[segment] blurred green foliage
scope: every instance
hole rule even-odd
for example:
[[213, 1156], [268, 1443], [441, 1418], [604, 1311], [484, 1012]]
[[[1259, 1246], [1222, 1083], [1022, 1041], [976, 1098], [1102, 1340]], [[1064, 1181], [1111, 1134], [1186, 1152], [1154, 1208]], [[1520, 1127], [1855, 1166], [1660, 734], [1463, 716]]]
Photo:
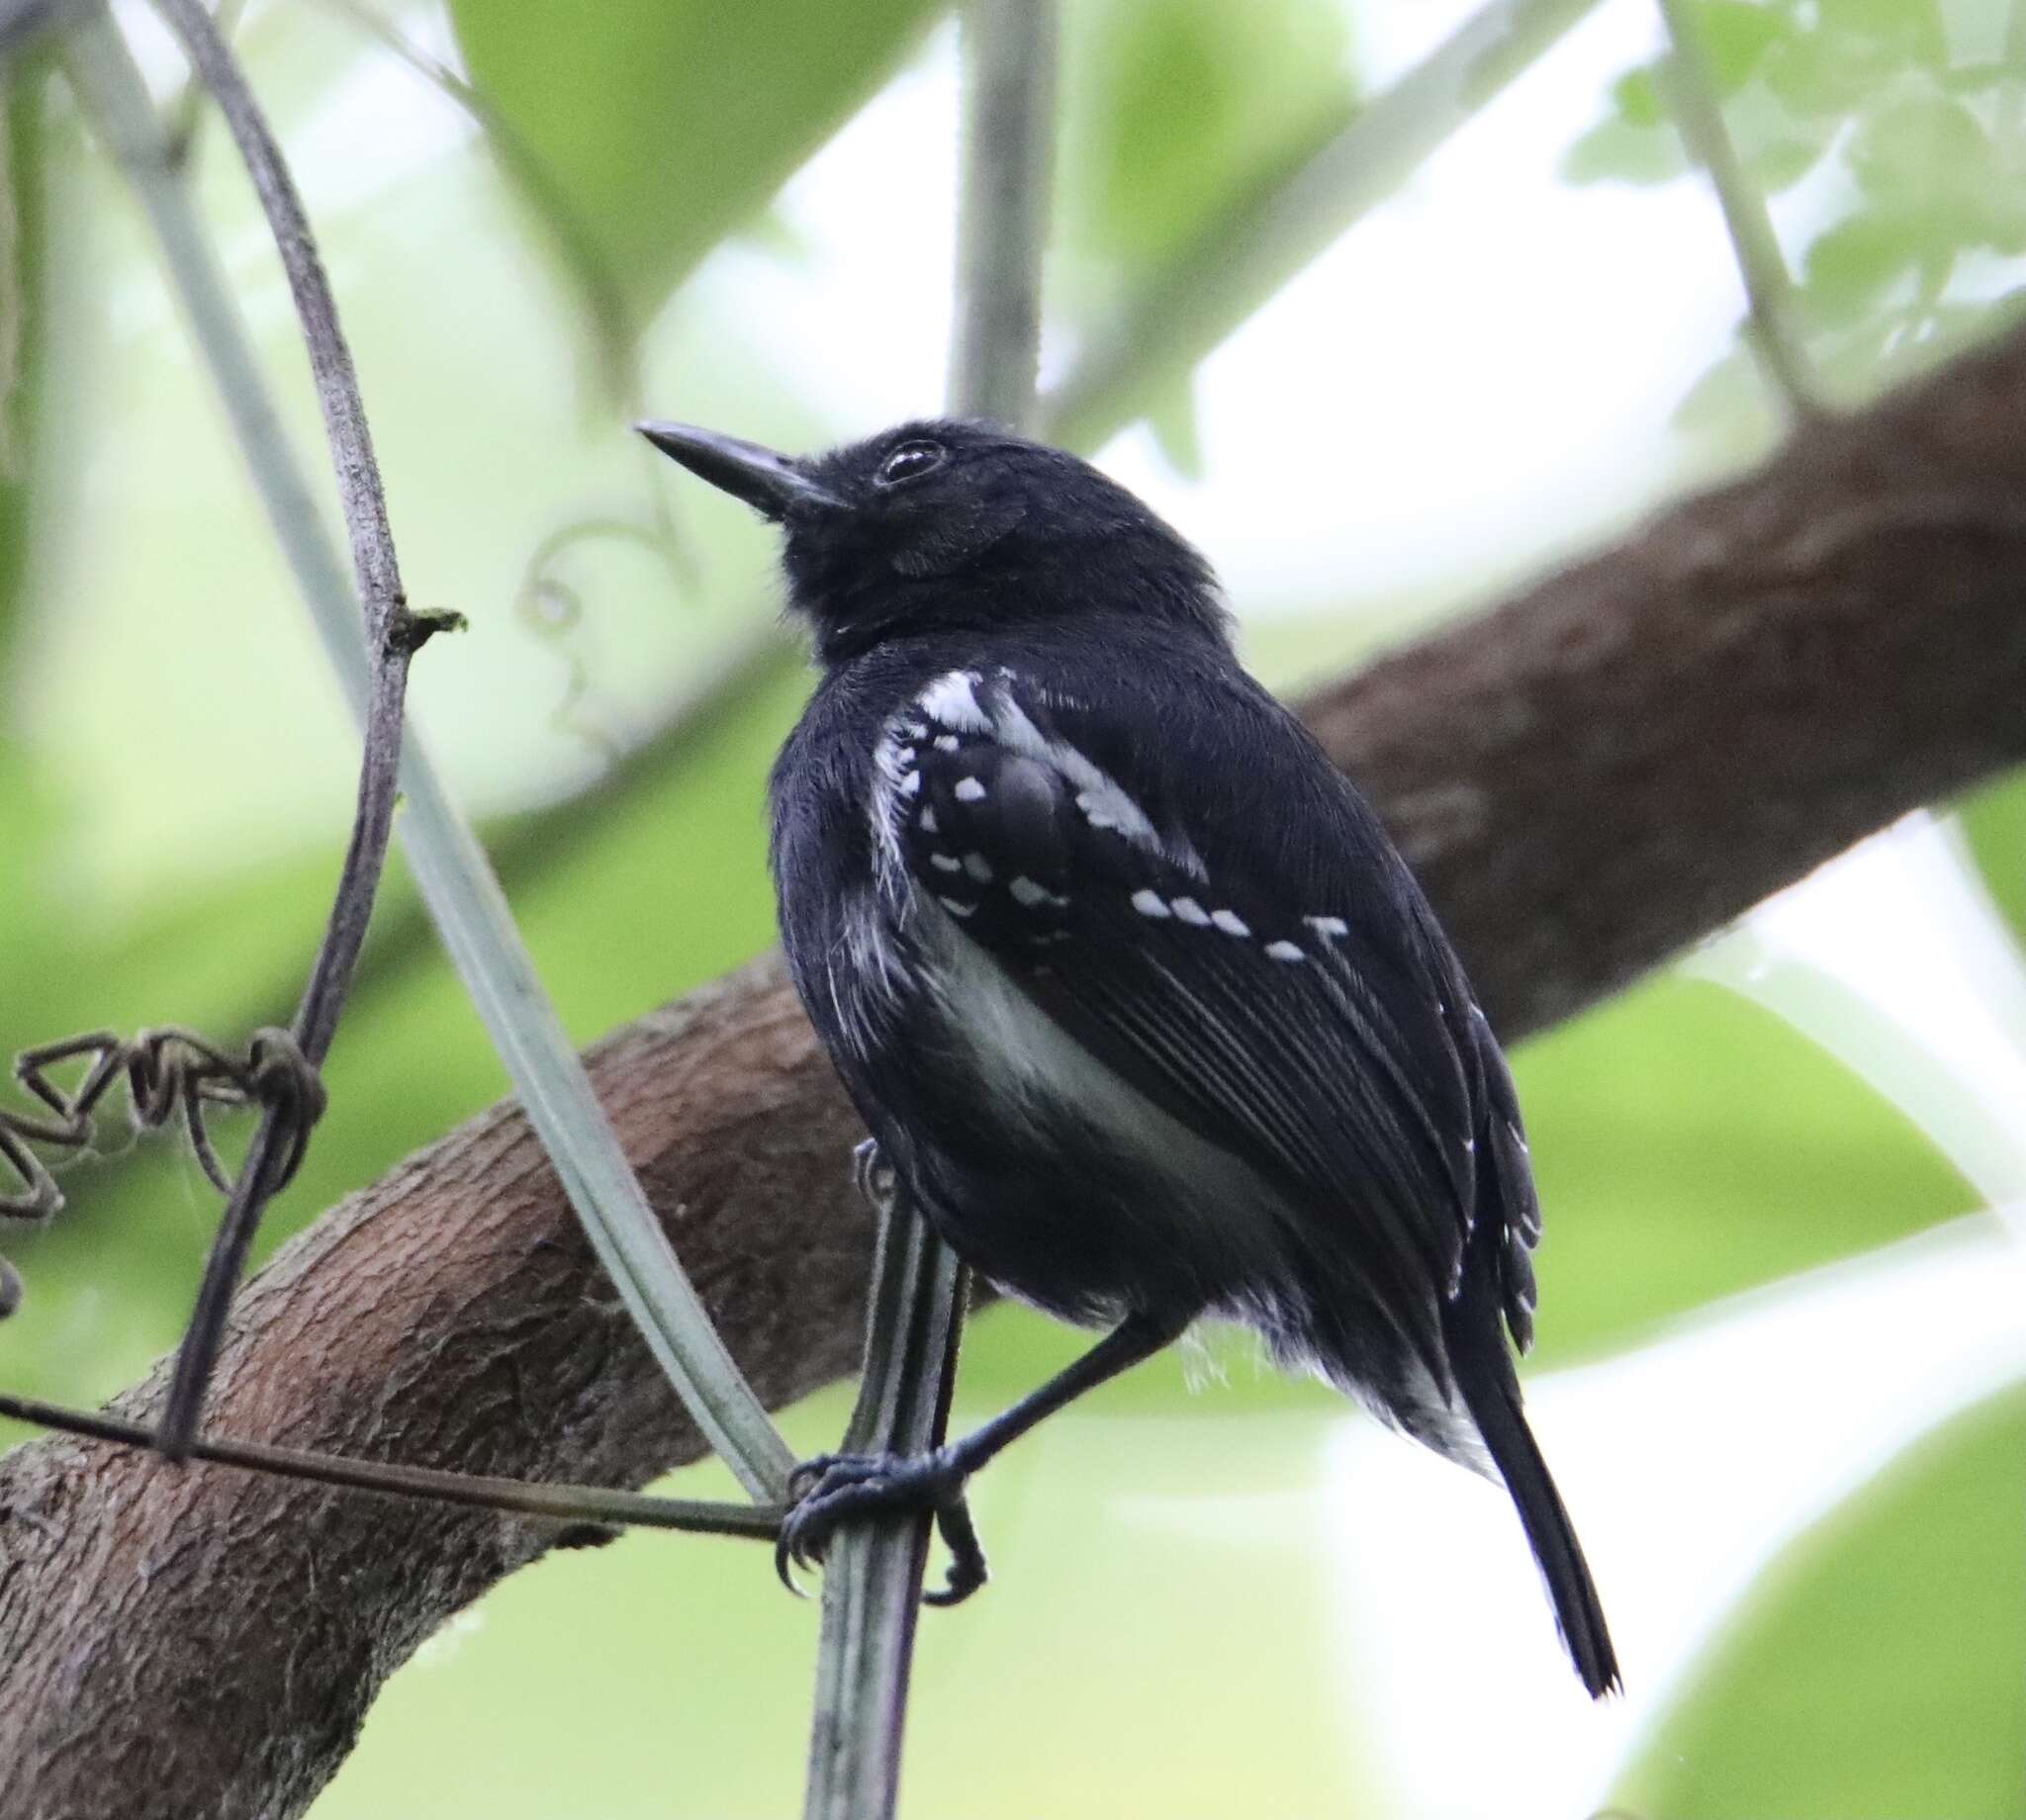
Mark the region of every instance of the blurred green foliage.
[[[1346, 14], [1334, 0], [1262, 0], [1240, 10], [1216, 0], [1111, 0], [1111, 4], [1066, 8], [1067, 47], [1059, 167], [1058, 307], [1088, 323], [1115, 312], [1182, 253], [1216, 233], [1221, 223], [1285, 177], [1323, 139], [1349, 122], [1358, 104]], [[1149, 405], [1150, 422], [1167, 456], [1186, 473], [1200, 469], [1189, 372], [1179, 372]]]
[[1263, 178], [1281, 172], [1318, 135], [1346, 125], [1357, 103], [1344, 11], [1325, 0], [1268, 0], [1240, 12], [1211, 0], [1115, 0], [1115, 4], [1070, 9], [1067, 66], [1074, 76], [1064, 100], [1059, 242], [1103, 275], [1102, 284], [1115, 293], [1158, 270]]
[[[2026, 71], [2008, 48], [2009, 9], [1988, 0], [1946, 6], [1937, 0], [1691, 0], [1686, 9], [1701, 34], [1743, 172], [1771, 199], [1810, 192], [1838, 200], [1796, 212], [1805, 227], [1786, 233], [1809, 358], [1840, 397], [1858, 398], [1934, 362], [1991, 327], [1991, 309], [2012, 307], [2026, 292], [2014, 261], [2026, 254]], [[1686, 158], [1650, 65], [1628, 72], [1612, 88], [1610, 112], [1572, 144], [1564, 168], [1573, 182], [1666, 183], [1686, 171]], [[1683, 427], [1710, 434], [1725, 430], [1758, 391], [1748, 352], [1740, 345], [1712, 369], [1680, 407]]]
[[[9, 412], [30, 459], [0, 490], [0, 1047], [95, 1027], [186, 1021], [228, 1041], [289, 1011], [334, 879], [350, 748], [138, 239], [67, 131], [45, 197], [43, 112], [17, 85], [8, 136], [28, 334]], [[320, 228], [335, 260], [419, 600], [470, 610], [472, 636], [431, 648], [416, 671], [422, 716], [490, 820], [530, 944], [573, 1034], [585, 1040], [754, 954], [772, 938], [760, 809], [765, 768], [804, 685], [784, 663], [681, 741], [655, 729], [692, 672], [755, 610], [767, 542], [735, 509], [683, 500], [677, 570], [618, 544], [576, 546], [561, 567], [586, 606], [564, 641], [599, 692], [581, 713], [613, 746], [661, 751], [617, 785], [577, 736], [544, 724], [565, 684], [555, 651], [513, 614], [528, 555], [564, 524], [660, 511], [608, 424], [583, 435], [558, 314], [527, 272], [511, 200], [480, 160], [455, 157], [358, 197], [335, 180]], [[1226, 1385], [1196, 1396], [1172, 1359], [1139, 1371], [996, 1468], [979, 1501], [1005, 1590], [925, 1634], [911, 1784], [923, 1812], [1313, 1813], [1370, 1806], [1329, 1651], [1331, 1514], [1317, 1508], [1316, 1461], [1342, 1405], [1213, 1340]], [[1976, 1197], [1919, 1130], [1787, 1024], [1706, 982], [1666, 975], [1525, 1047], [1516, 1059], [1547, 1208], [1540, 1363], [1612, 1360], [1695, 1309], [1951, 1219]], [[1704, 1664], [1624, 1787], [1642, 1816], [1998, 1814], [2019, 1774], [2017, 1399], [1940, 1437], [1802, 1542]], [[397, 1678], [322, 1812], [779, 1813], [798, 1780], [811, 1625], [736, 1545], [638, 1537], [519, 1576]], [[812, 442], [828, 427], [740, 309], [682, 285], [913, 50], [939, 12], [921, 2], [629, 0], [571, 12], [449, 0], [463, 59], [620, 281], [647, 365], [697, 416]], [[1989, 0], [1703, 0], [1698, 9], [1747, 170], [1783, 207], [1816, 359], [1854, 396], [1999, 319], [2026, 252], [2026, 82]], [[1070, 338], [1262, 193], [1360, 105], [1360, 9], [1312, 0], [1082, 0], [1069, 9], [1050, 328]], [[170, 1138], [69, 1172], [73, 1207], [46, 1233], [0, 1236], [29, 1278], [28, 1309], [0, 1333], [0, 1378], [71, 1402], [109, 1394], [175, 1340], [218, 1207]], [[328, 1074], [333, 1107], [262, 1248], [502, 1092], [504, 1081], [396, 866]], [[292, 144], [374, 52], [336, 23], [270, 8], [247, 22], [247, 53]], [[1683, 171], [1649, 69], [1633, 69], [1567, 155], [1570, 178], [1662, 184]], [[1427, 615], [1421, 597], [1260, 628], [1253, 651], [1280, 681], [1345, 662]], [[976, 1325], [962, 1396], [980, 1415], [1066, 1359], [1079, 1337], [1009, 1309]], [[235, 181], [208, 157], [195, 170], [300, 427], [313, 422]], [[2012, 777], [1965, 806], [1968, 841], [2015, 931], [2026, 936], [2026, 779]], [[1764, 410], [1758, 375], [1735, 354], [1698, 386], [1684, 419], [1735, 449]], [[1171, 458], [1192, 461], [1191, 373], [1174, 372], [1154, 423]], [[835, 1435], [844, 1405], [831, 1393], [788, 1418], [806, 1447]], [[34, 302], [60, 280], [70, 300], [46, 352]]]
[[1764, 1595], [1705, 1652], [1686, 1694], [1652, 1736], [1613, 1797], [1617, 1808], [1673, 1820], [2014, 1820], [2026, 1807], [2026, 1397], [2014, 1392], [1947, 1427], [1894, 1465], [1880, 1484], [1801, 1539], [1768, 1572]]
[[1711, 983], [1664, 976], [1524, 1046], [1515, 1060], [1544, 1207], [1552, 1211], [1542, 1256], [1542, 1360], [1634, 1342], [1664, 1318], [1906, 1234], [1977, 1206], [1977, 1197], [1912, 1125], [1786, 1023]]
[[1985, 885], [2018, 940], [2026, 945], [2026, 774], [2013, 774], [1972, 794], [1960, 807], [1961, 824]]
[[629, 300], [645, 315], [726, 233], [745, 228], [794, 170], [873, 91], [938, 9], [926, 0], [869, 0], [847, 7], [825, 0], [687, 0], [682, 4], [601, 5], [572, 9], [563, 31], [554, 12], [509, 0], [448, 0], [459, 46], [473, 80], [525, 139], [615, 269]]

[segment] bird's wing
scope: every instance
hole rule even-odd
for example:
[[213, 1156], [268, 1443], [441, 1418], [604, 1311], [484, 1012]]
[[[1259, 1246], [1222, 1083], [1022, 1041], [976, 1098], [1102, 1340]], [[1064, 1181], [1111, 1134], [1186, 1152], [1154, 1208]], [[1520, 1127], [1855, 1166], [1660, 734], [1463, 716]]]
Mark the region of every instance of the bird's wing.
[[[887, 786], [884, 855], [1068, 1034], [1143, 1094], [1269, 1179], [1303, 1220], [1322, 1222], [1379, 1306], [1442, 1383], [1441, 1308], [1456, 1292], [1478, 1203], [1476, 1151], [1489, 1083], [1459, 967], [1374, 821], [1304, 738], [1266, 703], [1260, 723], [1274, 749], [1251, 759], [1283, 770], [1307, 794], [1283, 809], [1307, 823], [1299, 859], [1274, 841], [1233, 835], [1229, 817], [1191, 810], [1169, 747], [1180, 734], [1002, 670], [956, 672], [929, 687], [891, 725], [879, 759]], [[1133, 729], [1163, 741], [1165, 761], [1134, 756]]]

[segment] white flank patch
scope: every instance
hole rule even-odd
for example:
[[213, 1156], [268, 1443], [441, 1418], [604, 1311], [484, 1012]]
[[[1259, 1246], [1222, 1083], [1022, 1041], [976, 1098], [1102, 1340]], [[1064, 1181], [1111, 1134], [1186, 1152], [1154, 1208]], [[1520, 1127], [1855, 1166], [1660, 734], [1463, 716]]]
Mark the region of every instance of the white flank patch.
[[1123, 1151], [1143, 1157], [1151, 1173], [1169, 1190], [1148, 1196], [1147, 1208], [1198, 1236], [1208, 1227], [1217, 1245], [1251, 1257], [1260, 1268], [1272, 1268], [1281, 1242], [1277, 1223], [1265, 1216], [1267, 1202], [1257, 1177], [1230, 1153], [1212, 1145], [1156, 1106], [1077, 1043], [1029, 999], [990, 956], [958, 930], [946, 928], [935, 945], [937, 958], [926, 976], [952, 1027], [969, 1047], [991, 1117], [1033, 1120], [1045, 1131], [1066, 1111], [1107, 1133]]

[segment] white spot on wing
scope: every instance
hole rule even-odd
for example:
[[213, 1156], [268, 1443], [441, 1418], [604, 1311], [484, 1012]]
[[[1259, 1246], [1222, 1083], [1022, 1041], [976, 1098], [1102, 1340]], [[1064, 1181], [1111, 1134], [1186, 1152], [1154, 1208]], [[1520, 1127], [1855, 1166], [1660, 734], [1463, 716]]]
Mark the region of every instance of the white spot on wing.
[[1169, 919], [1171, 913], [1167, 903], [1154, 891], [1150, 888], [1143, 888], [1134, 892], [1130, 900], [1133, 907], [1143, 915], [1157, 920]]
[[991, 721], [977, 700], [975, 690], [980, 679], [976, 672], [959, 670], [948, 673], [931, 683], [917, 698], [916, 706], [934, 722], [957, 733], [992, 731]]
[[973, 851], [966, 854], [963, 860], [963, 867], [972, 879], [980, 883], [988, 883], [993, 880], [994, 872], [989, 863], [981, 853]]
[[1047, 739], [1007, 686], [1001, 683], [990, 691], [996, 737], [1008, 748], [1049, 765], [1076, 789], [1076, 802], [1093, 828], [1114, 831], [1145, 851], [1157, 854], [1201, 878], [1207, 875], [1201, 861], [1186, 843], [1165, 843], [1142, 808], [1117, 780], [1066, 741]]
[[957, 857], [941, 852], [933, 852], [929, 855], [930, 863], [936, 869], [947, 872], [957, 872], [963, 870], [963, 864]]
[[960, 749], [961, 741], [959, 737], [953, 734], [943, 734], [936, 737], [934, 744], [938, 750], [948, 753], [955, 753]]
[[957, 800], [967, 802], [982, 800], [986, 794], [985, 785], [976, 777], [965, 777], [956, 783], [953, 794]]
[[962, 918], [967, 918], [973, 914], [977, 905], [973, 903], [967, 903], [945, 896], [938, 895], [938, 902], [952, 915]]
[[1347, 936], [1349, 932], [1348, 924], [1338, 916], [1305, 916], [1304, 921], [1321, 935], [1327, 938], [1339, 938]]
[[1277, 940], [1266, 945], [1263, 952], [1268, 956], [1278, 961], [1289, 962], [1299, 962], [1305, 960], [1306, 956], [1302, 949], [1291, 941]]
[[1250, 933], [1249, 926], [1236, 913], [1227, 908], [1220, 908], [1212, 913], [1210, 920], [1219, 930], [1235, 937], [1248, 937]]
[[1212, 921], [1211, 915], [1192, 897], [1177, 897], [1172, 900], [1172, 910], [1175, 917], [1187, 924], [1197, 927], [1209, 927]]
[[1052, 895], [1046, 888], [1025, 875], [1017, 875], [1009, 882], [1009, 890], [1016, 902], [1024, 907], [1033, 908], [1050, 899]]

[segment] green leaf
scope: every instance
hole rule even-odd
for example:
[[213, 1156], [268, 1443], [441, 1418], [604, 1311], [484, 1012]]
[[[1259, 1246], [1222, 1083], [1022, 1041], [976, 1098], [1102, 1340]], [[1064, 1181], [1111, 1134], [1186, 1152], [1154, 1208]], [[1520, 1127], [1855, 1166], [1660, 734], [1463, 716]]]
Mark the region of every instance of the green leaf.
[[1794, 1546], [1772, 1569], [1742, 1619], [1710, 1652], [1686, 1698], [1664, 1719], [1610, 1802], [1611, 1810], [1680, 1820], [2016, 1820], [2026, 1801], [2026, 1393], [2013, 1392], [1931, 1438]]
[[1820, 160], [1827, 136], [1811, 136], [1796, 133], [1775, 135], [1741, 154], [1749, 176], [1769, 195], [1784, 191], [1799, 181]]
[[1791, 39], [1794, 29], [1790, 21], [1773, 7], [1750, 0], [1707, 0], [1698, 9], [1701, 40], [1712, 79], [1720, 94], [1731, 95], [1753, 77], [1773, 46]]
[[1812, 320], [1823, 327], [1847, 326], [1873, 310], [1895, 284], [1916, 274], [1937, 252], [1928, 217], [1900, 212], [1870, 211], [1850, 217], [1816, 237], [1804, 255], [1801, 296]]
[[1083, 263], [1083, 281], [1102, 291], [1125, 286], [1190, 244], [1208, 225], [1352, 116], [1356, 99], [1341, 8], [1325, 0], [1266, 0], [1239, 9], [1218, 0], [1105, 0], [1067, 11], [1064, 24], [1071, 33], [1064, 97], [1061, 215], [1064, 242]]
[[1559, 174], [1572, 185], [1612, 181], [1654, 186], [1676, 180], [1692, 166], [1678, 135], [1666, 124], [1650, 127], [1638, 124], [1621, 115], [1612, 114], [1592, 127], [1575, 139], [1563, 156]]
[[470, 76], [531, 147], [589, 235], [602, 248], [637, 312], [648, 311], [720, 240], [763, 209], [785, 179], [881, 84], [937, 8], [927, 0], [614, 0], [574, 8], [528, 6], [517, 0], [449, 0], [452, 19]]
[[1736, 468], [1776, 447], [1784, 431], [1781, 415], [1757, 358], [1733, 335], [1731, 349], [1711, 365], [1683, 396], [1673, 412], [1673, 425], [1680, 434], [1703, 445], [1697, 458], [1705, 464], [1718, 459], [1725, 467]]
[[1860, 188], [1876, 202], [1887, 207], [1909, 209], [1932, 203], [1937, 194], [1980, 190], [1996, 175], [1988, 138], [1981, 124], [1968, 108], [1924, 81], [1895, 95], [1864, 116], [1847, 153], [1849, 168]]
[[1957, 805], [1960, 822], [1984, 883], [2020, 943], [2026, 946], [2026, 771], [2016, 771], [1979, 790]]
[[1929, 0], [1820, 0], [1812, 25], [1786, 37], [1769, 47], [1760, 72], [1769, 90], [1802, 118], [1841, 117], [1857, 112], [1888, 83], [1914, 68], [1941, 70], [1947, 64], [1947, 38], [1938, 8]]
[[1623, 1344], [1662, 1318], [1844, 1255], [1857, 1253], [1972, 1209], [1979, 1199], [1910, 1122], [1844, 1067], [1773, 1015], [1708, 982], [1671, 975], [1650, 982], [1522, 1048], [1515, 1059], [1547, 1225], [1540, 1259], [1543, 1352]]
[[1644, 130], [1656, 129], [1668, 123], [1669, 115], [1661, 97], [1652, 64], [1629, 70], [1612, 85], [1610, 94], [1618, 117], [1627, 126]]
[[1832, 40], [1840, 36], [1874, 46], [1878, 54], [1896, 62], [1914, 63], [1933, 68], [1944, 67], [1948, 58], [1947, 32], [1937, 0], [1816, 0], [1814, 9], [1822, 36]]

